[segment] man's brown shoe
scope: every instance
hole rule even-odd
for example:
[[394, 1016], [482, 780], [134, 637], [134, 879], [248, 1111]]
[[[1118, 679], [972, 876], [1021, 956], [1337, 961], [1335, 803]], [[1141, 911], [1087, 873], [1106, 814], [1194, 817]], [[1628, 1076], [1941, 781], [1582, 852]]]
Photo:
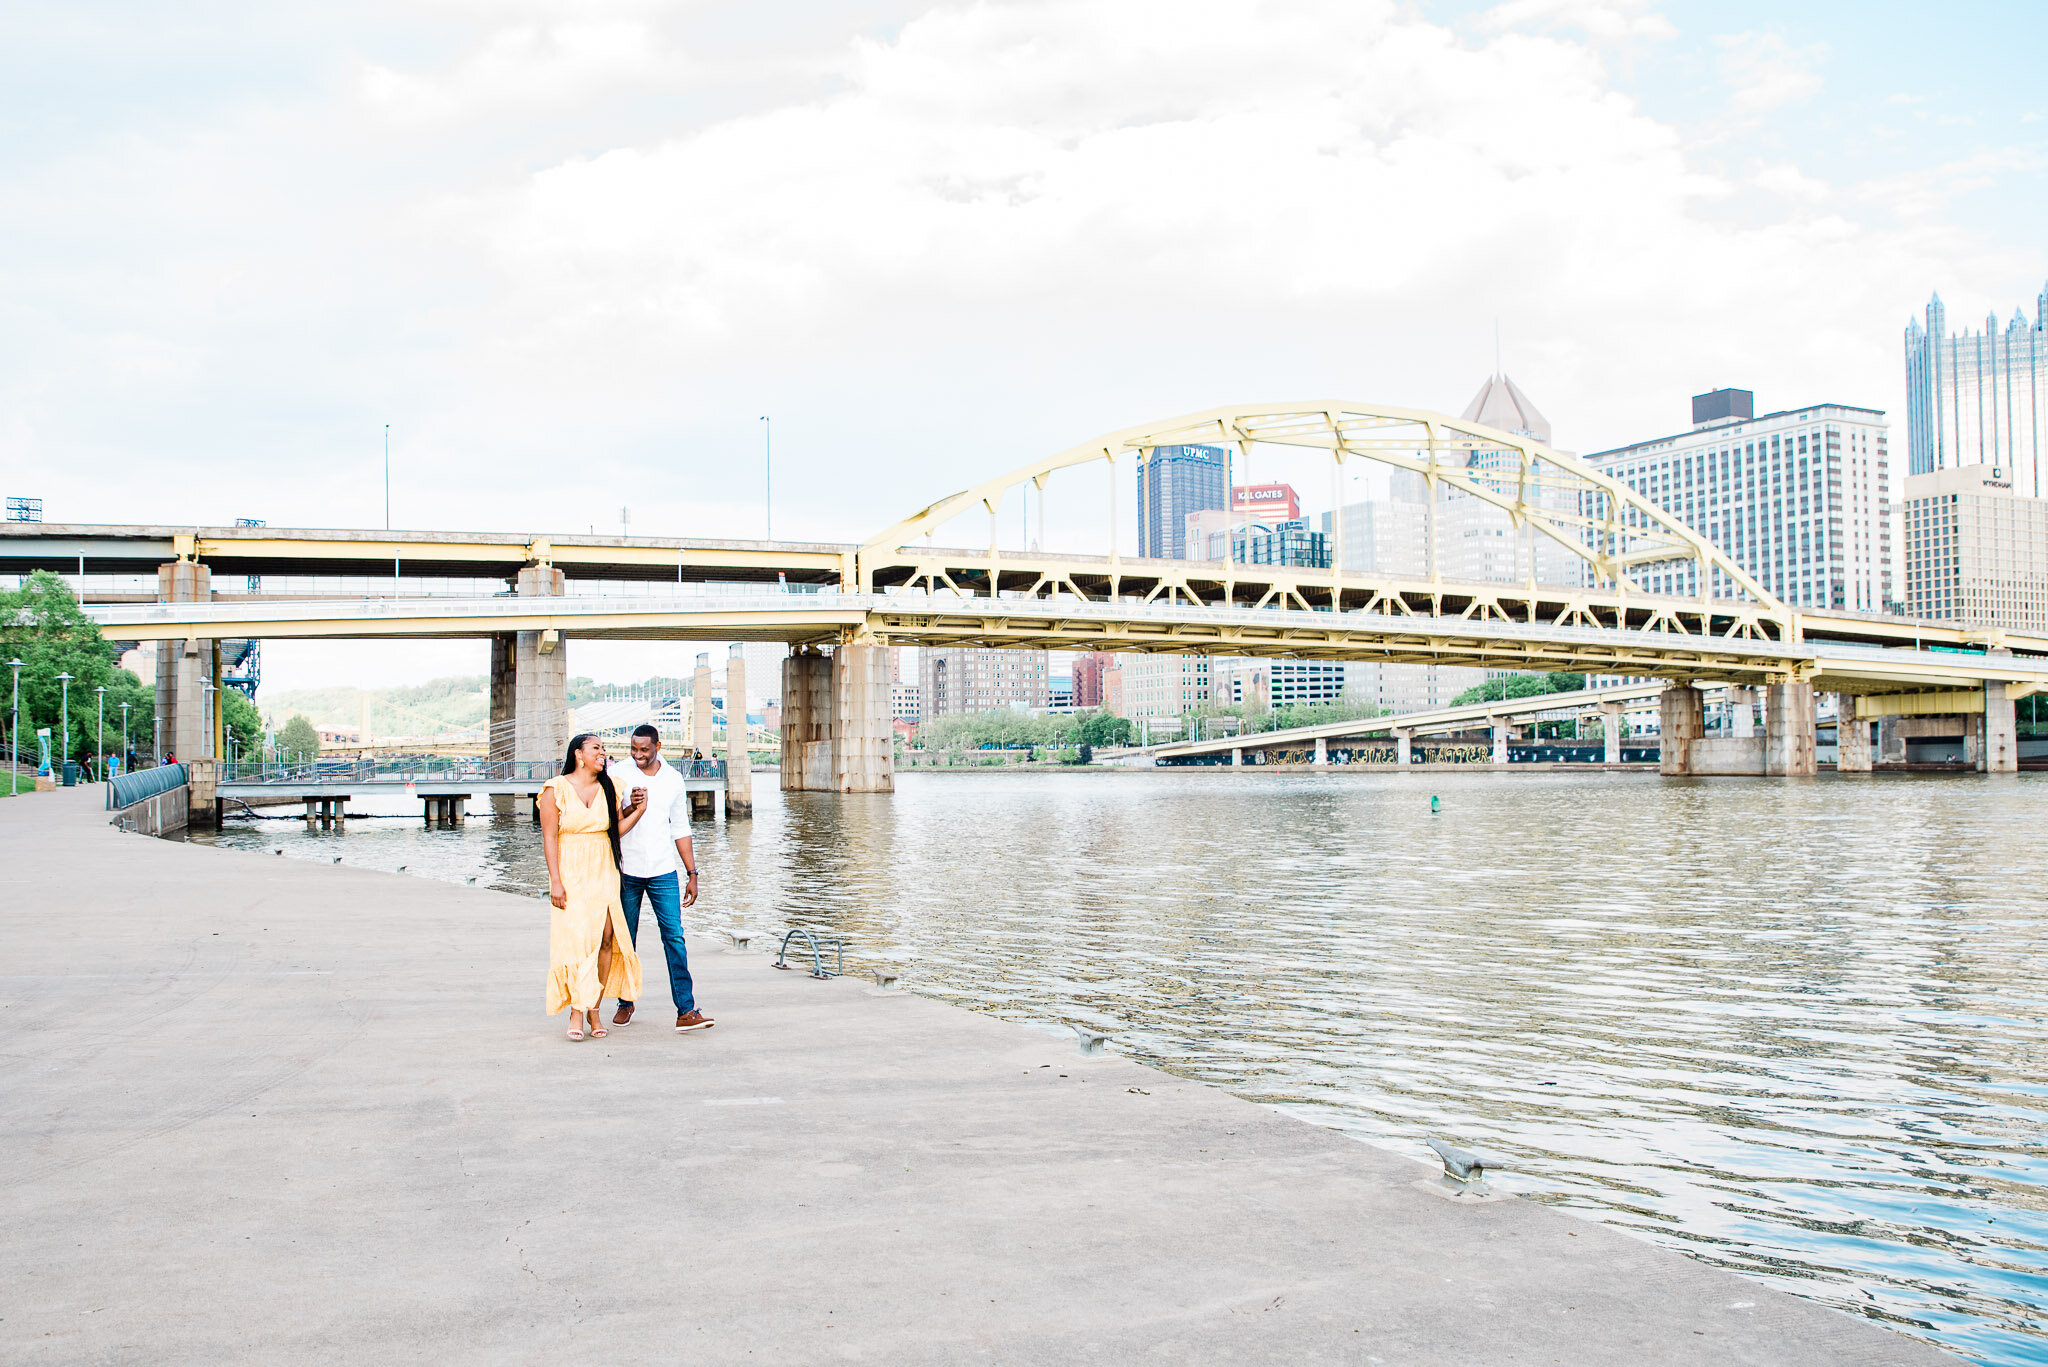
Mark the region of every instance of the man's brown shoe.
[[715, 1024], [714, 1020], [696, 1009], [692, 1011], [678, 1015], [675, 1028], [679, 1032], [709, 1028]]
[[635, 1008], [634, 1002], [620, 1001], [612, 1022], [613, 1024], [623, 1026], [631, 1022]]

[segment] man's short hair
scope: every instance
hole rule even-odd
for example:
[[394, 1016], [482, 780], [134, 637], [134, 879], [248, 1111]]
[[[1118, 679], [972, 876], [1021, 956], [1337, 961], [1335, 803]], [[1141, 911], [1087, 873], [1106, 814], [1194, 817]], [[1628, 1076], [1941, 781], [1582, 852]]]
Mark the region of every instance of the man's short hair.
[[643, 724], [635, 727], [630, 736], [634, 739], [645, 738], [659, 744], [660, 736], [657, 728], [651, 724]]

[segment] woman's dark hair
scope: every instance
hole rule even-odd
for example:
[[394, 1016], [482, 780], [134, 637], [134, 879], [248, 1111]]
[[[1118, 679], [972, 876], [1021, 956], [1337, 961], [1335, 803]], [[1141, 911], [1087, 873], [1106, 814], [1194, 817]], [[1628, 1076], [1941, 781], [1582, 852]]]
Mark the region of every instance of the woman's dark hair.
[[[605, 769], [599, 768], [596, 777], [604, 795], [608, 816], [608, 834], [616, 868], [623, 868], [620, 837], [620, 821], [615, 789]], [[572, 775], [577, 769], [577, 753], [584, 744], [595, 737], [595, 733], [579, 733], [570, 740], [561, 772], [564, 776]]]

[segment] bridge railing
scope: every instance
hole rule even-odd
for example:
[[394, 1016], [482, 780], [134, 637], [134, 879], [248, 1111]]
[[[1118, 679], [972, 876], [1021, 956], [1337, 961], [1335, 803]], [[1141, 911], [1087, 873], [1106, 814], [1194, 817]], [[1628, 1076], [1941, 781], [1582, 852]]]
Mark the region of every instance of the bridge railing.
[[[559, 765], [552, 761], [509, 761], [459, 757], [437, 758], [390, 757], [369, 759], [331, 759], [306, 762], [240, 761], [219, 766], [219, 782], [297, 788], [327, 784], [462, 782], [497, 783], [542, 781], [559, 773]], [[691, 759], [676, 764], [686, 779], [724, 779], [727, 773], [725, 760]], [[153, 770], [125, 777], [138, 779], [165, 771]]]
[[171, 764], [119, 775], [107, 783], [106, 808], [111, 811], [120, 810], [184, 785], [188, 779], [183, 764]]
[[510, 761], [460, 757], [438, 758], [387, 757], [370, 759], [335, 759], [306, 762], [249, 761], [221, 765], [221, 783], [255, 784], [294, 787], [331, 783], [482, 782], [489, 783], [539, 781], [555, 775], [560, 767], [552, 761]]

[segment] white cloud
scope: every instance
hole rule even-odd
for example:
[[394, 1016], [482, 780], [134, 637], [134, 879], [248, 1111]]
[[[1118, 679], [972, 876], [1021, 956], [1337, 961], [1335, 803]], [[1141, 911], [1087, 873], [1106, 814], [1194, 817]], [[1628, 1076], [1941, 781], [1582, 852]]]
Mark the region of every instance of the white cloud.
[[1522, 28], [1575, 29], [1600, 42], [1627, 39], [1663, 39], [1676, 36], [1677, 30], [1663, 15], [1650, 9], [1648, 0], [1507, 0], [1482, 14], [1481, 26], [1496, 32]]
[[448, 72], [408, 73], [380, 63], [367, 66], [360, 77], [360, 97], [377, 116], [408, 124], [477, 117], [512, 108], [565, 105], [623, 85], [645, 85], [684, 79], [689, 71], [681, 56], [646, 22], [634, 19], [602, 19], [551, 24], [529, 23], [500, 29]]
[[1793, 163], [1783, 161], [1760, 167], [1750, 178], [1752, 184], [1769, 193], [1808, 202], [1818, 202], [1829, 197], [1833, 190], [1827, 183], [1808, 175]]
[[[76, 146], [32, 169], [0, 164], [0, 468], [32, 470], [57, 516], [374, 525], [381, 517], [380, 428], [393, 422], [397, 524], [552, 529], [609, 523], [630, 503], [635, 530], [753, 534], [762, 524], [760, 413], [775, 414], [777, 531], [852, 540], [976, 477], [1127, 423], [1218, 402], [1322, 395], [1456, 409], [1492, 364], [1492, 318], [1503, 318], [1508, 366], [1570, 447], [1592, 449], [1665, 431], [1705, 384], [1749, 382], [1767, 403], [1821, 395], [1897, 408], [1897, 328], [1934, 286], [2038, 277], [2039, 253], [1988, 249], [1942, 215], [1975, 170], [1857, 192], [1791, 160], [1724, 175], [1704, 170], [1685, 134], [1618, 93], [1592, 38], [1515, 30], [1613, 11], [1648, 33], [1646, 7], [1506, 6], [1503, 22], [1473, 41], [1388, 0], [941, 4], [884, 37], [783, 44], [775, 58], [833, 78], [679, 111], [661, 99], [724, 80], [670, 13], [533, 5], [420, 38], [359, 40], [290, 101], [252, 98]], [[1101, 503], [1067, 503], [1054, 502], [1081, 536], [1101, 536]]]
[[1821, 90], [1823, 82], [1816, 68], [1826, 55], [1824, 45], [1793, 48], [1777, 33], [1752, 31], [1716, 38], [1721, 50], [1719, 70], [1730, 91], [1730, 105], [1740, 115], [1755, 115], [1809, 98]]

